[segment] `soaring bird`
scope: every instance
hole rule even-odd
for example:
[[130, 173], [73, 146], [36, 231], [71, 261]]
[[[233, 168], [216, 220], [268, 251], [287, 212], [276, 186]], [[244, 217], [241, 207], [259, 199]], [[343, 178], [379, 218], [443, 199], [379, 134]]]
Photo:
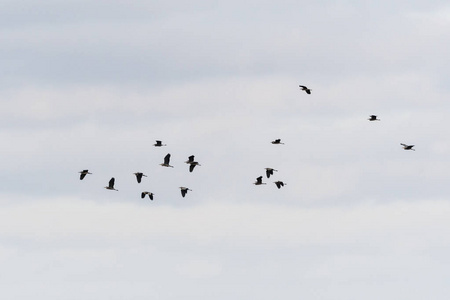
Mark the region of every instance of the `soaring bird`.
[[276, 185], [279, 190], [282, 186], [283, 186], [287, 184], [281, 181], [277, 181], [273, 183], [277, 184]]
[[162, 144], [162, 141], [158, 140], [155, 141], [157, 142], [153, 145], [156, 147], [166, 146], [166, 144]]
[[140, 183], [141, 183], [142, 178], [143, 176], [146, 177], [147, 177], [147, 176], [140, 172], [137, 172], [133, 174], [136, 175], [137, 182]]
[[408, 145], [401, 143], [401, 145], [402, 145], [404, 150], [411, 150], [415, 151], [415, 149], [411, 149], [415, 146], [413, 145]]
[[376, 118], [378, 117], [375, 115], [370, 115], [369, 119], [367, 120], [372, 121], [379, 121], [381, 120]]
[[267, 183], [263, 183], [262, 180], [263, 176], [260, 176], [256, 178], [256, 182], [253, 184], [258, 185], [266, 184]]
[[181, 192], [182, 197], [186, 197], [184, 196], [186, 195], [188, 191], [192, 191], [191, 189], [184, 187], [180, 187], [181, 191]]
[[198, 162], [194, 161], [194, 157], [196, 156], [192, 155], [190, 156], [189, 156], [187, 161], [185, 163], [189, 164], [190, 166], [189, 165], [189, 170], [191, 173], [194, 169], [196, 165], [201, 166]]
[[151, 201], [152, 199], [153, 201], [153, 196], [154, 194], [150, 192], [145, 191], [141, 193], [141, 198], [144, 199], [146, 195], [148, 195]]
[[279, 171], [272, 168], [265, 168], [266, 170], [266, 174], [267, 178], [270, 178], [271, 174], [272, 176], [274, 171]]
[[172, 167], [172, 168], [174, 167], [169, 164], [170, 162], [170, 157], [171, 157], [170, 153], [168, 154], [164, 157], [164, 163], [160, 164], [161, 166], [168, 167]]
[[114, 188], [114, 185], [115, 181], [114, 177], [112, 177], [109, 182], [109, 185], [106, 187], [105, 188], [109, 190], [113, 190], [118, 191], [118, 190]]
[[277, 139], [271, 142], [273, 144], [283, 144], [285, 143], [281, 143], [281, 139]]
[[310, 89], [305, 86], [299, 85], [299, 86], [301, 89], [302, 90], [306, 92], [307, 94], [311, 94], [311, 89]]
[[83, 171], [78, 172], [80, 173], [80, 180], [83, 180], [87, 174], [93, 174], [91, 173], [87, 170], [83, 170]]

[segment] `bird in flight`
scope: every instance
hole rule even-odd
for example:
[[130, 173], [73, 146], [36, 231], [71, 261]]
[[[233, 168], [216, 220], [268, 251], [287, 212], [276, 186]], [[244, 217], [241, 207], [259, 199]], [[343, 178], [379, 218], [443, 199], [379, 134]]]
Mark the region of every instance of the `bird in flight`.
[[83, 171], [78, 172], [80, 173], [80, 180], [83, 180], [87, 174], [93, 174], [91, 173], [87, 170], [83, 170]]
[[413, 145], [408, 145], [401, 143], [401, 146], [402, 144], [404, 150], [410, 150], [415, 151], [415, 149], [411, 149], [415, 146]]
[[170, 165], [170, 157], [171, 157], [170, 153], [168, 154], [164, 157], [164, 163], [160, 164], [161, 166], [168, 167], [172, 167], [172, 168], [174, 167]]
[[271, 142], [273, 144], [283, 144], [285, 143], [281, 143], [281, 139], [277, 139]]
[[380, 121], [380, 120], [379, 118], [378, 120], [376, 115], [371, 115], [368, 120], [371, 121]]
[[142, 178], [143, 176], [146, 177], [147, 177], [147, 176], [140, 172], [137, 172], [133, 174], [136, 175], [137, 182], [140, 183], [141, 183]]
[[186, 195], [188, 191], [192, 191], [191, 189], [184, 187], [180, 187], [182, 197], [186, 197], [184, 196]]
[[151, 201], [152, 199], [153, 201], [153, 196], [154, 194], [150, 192], [145, 191], [141, 193], [141, 198], [144, 199], [146, 195], [148, 195]]
[[283, 186], [287, 184], [281, 181], [277, 181], [273, 183], [277, 184], [276, 185], [279, 190], [282, 186]]
[[153, 145], [156, 147], [166, 146], [166, 144], [162, 144], [162, 141], [158, 140], [155, 141], [157, 142]]
[[307, 94], [311, 94], [311, 89], [310, 89], [305, 86], [299, 85], [299, 86], [301, 89], [302, 90], [306, 92]]
[[109, 182], [108, 186], [106, 187], [105, 188], [109, 190], [113, 190], [118, 191], [118, 190], [114, 188], [115, 179], [116, 178], [112, 177]]
[[263, 183], [262, 180], [263, 176], [260, 176], [256, 178], [256, 182], [253, 184], [258, 185], [266, 184], [267, 183]]
[[196, 156], [192, 155], [190, 156], [189, 156], [187, 161], [185, 163], [189, 164], [190, 166], [189, 165], [189, 170], [191, 173], [194, 169], [196, 165], [201, 166], [198, 162], [194, 161], [194, 157]]
[[267, 178], [270, 178], [271, 174], [272, 176], [274, 171], [279, 171], [272, 168], [265, 168], [266, 170], [266, 174]]

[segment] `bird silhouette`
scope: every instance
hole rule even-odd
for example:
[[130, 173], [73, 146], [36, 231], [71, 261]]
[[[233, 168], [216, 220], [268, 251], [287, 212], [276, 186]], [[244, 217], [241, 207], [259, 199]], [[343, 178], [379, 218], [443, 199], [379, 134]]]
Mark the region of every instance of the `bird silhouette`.
[[112, 177], [109, 182], [108, 186], [106, 187], [105, 188], [105, 189], [118, 191], [118, 190], [114, 188], [115, 180], [115, 179], [116, 178]]
[[302, 90], [306, 92], [307, 94], [311, 94], [311, 89], [310, 89], [305, 86], [301, 85], [298, 86], [302, 89], [300, 90]]
[[80, 180], [83, 180], [87, 174], [93, 174], [91, 173], [86, 169], [87, 170], [84, 170], [79, 172], [80, 174]]

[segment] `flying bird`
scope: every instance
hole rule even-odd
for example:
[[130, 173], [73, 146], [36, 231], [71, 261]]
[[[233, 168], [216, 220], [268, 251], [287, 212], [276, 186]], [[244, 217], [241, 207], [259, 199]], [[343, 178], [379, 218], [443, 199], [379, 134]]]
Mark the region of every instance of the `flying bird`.
[[166, 144], [162, 144], [162, 141], [158, 140], [155, 141], [157, 142], [153, 145], [156, 147], [166, 146]]
[[411, 150], [415, 151], [415, 149], [411, 149], [415, 146], [413, 145], [408, 145], [401, 143], [401, 145], [402, 145], [404, 150]]
[[185, 163], [189, 164], [190, 166], [189, 165], [189, 170], [191, 173], [194, 169], [196, 165], [201, 166], [198, 162], [194, 161], [194, 157], [196, 156], [192, 155], [190, 156], [189, 156], [187, 161]]
[[368, 120], [371, 121], [380, 121], [380, 120], [379, 118], [378, 120], [376, 115], [371, 115]]
[[153, 196], [154, 194], [150, 192], [145, 191], [141, 193], [141, 198], [144, 199], [146, 195], [148, 195], [151, 201], [152, 199], [153, 201]]
[[262, 180], [263, 176], [260, 176], [256, 178], [256, 182], [253, 184], [258, 185], [266, 184], [267, 183], [263, 183]]
[[265, 168], [266, 170], [266, 174], [267, 178], [270, 178], [271, 174], [272, 176], [274, 171], [279, 171], [272, 168]]
[[87, 174], [93, 174], [91, 173], [87, 170], [83, 170], [83, 171], [78, 172], [80, 173], [80, 180], [83, 180]]
[[301, 89], [302, 90], [306, 92], [307, 94], [311, 94], [311, 89], [310, 89], [305, 86], [299, 85], [299, 86]]
[[191, 189], [184, 187], [180, 187], [181, 191], [181, 192], [182, 197], [186, 197], [184, 196], [186, 195], [188, 191], [192, 191]]
[[163, 163], [159, 165], [166, 167], [172, 167], [172, 168], [174, 167], [169, 164], [170, 163], [170, 159], [171, 155], [169, 154], [167, 154], [164, 158], [164, 163]]
[[281, 139], [277, 139], [271, 142], [273, 144], [283, 144], [285, 143], [281, 143]]
[[277, 184], [276, 185], [279, 190], [282, 186], [287, 185], [287, 184], [281, 181], [277, 181], [273, 183]]
[[141, 183], [142, 178], [143, 176], [146, 177], [147, 177], [147, 176], [140, 172], [137, 172], [133, 174], [136, 175], [137, 182], [140, 183]]
[[114, 188], [114, 185], [115, 181], [114, 177], [112, 177], [109, 182], [109, 185], [106, 187], [105, 188], [109, 190], [113, 190], [118, 191], [118, 190]]

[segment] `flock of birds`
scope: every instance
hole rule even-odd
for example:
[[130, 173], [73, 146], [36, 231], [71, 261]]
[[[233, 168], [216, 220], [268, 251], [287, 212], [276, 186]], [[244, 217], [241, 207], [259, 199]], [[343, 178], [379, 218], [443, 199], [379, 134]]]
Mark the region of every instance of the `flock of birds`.
[[[195, 155], [190, 155], [185, 163], [189, 165], [189, 172], [193, 172], [194, 168], [197, 166], [201, 166], [195, 159]], [[170, 163], [171, 154], [169, 153], [164, 157], [164, 161], [160, 165], [164, 167], [174, 167]], [[119, 191], [113, 187], [115, 183], [115, 179], [113, 176], [109, 181], [108, 186], [105, 187], [105, 189]], [[138, 183], [141, 183], [143, 177], [148, 177], [141, 172], [136, 172], [134, 174]], [[154, 199], [154, 195], [152, 192], [144, 191], [140, 193], [143, 200], [147, 195], [152, 200]], [[265, 168], [266, 172], [266, 177], [268, 178], [278, 171], [272, 168]], [[80, 180], [82, 180], [87, 176], [85, 175], [91, 174], [88, 169], [80, 171]], [[186, 187], [179, 187], [181, 192], [182, 197], [185, 197], [188, 191], [193, 191]], [[287, 184], [282, 181], [278, 180], [274, 182], [274, 183], [278, 189], [287, 185]], [[409, 145], [402, 143], [400, 143], [404, 150], [409, 150], [416, 151], [413, 149], [414, 145]], [[267, 184], [262, 181], [263, 176], [259, 176], [254, 183], [254, 185], [263, 185]], [[311, 94], [311, 89], [303, 85], [299, 85], [300, 89], [308, 94]], [[281, 139], [276, 139], [270, 143], [277, 145], [285, 145], [281, 141]], [[368, 119], [370, 121], [380, 121], [376, 115], [370, 115]], [[162, 143], [160, 140], [156, 140], [155, 147], [162, 147], [167, 145]]]
[[[197, 166], [201, 166], [195, 159], [195, 155], [190, 155], [185, 163], [189, 165], [189, 172], [193, 172], [194, 168]], [[163, 163], [159, 164], [164, 167], [169, 167], [174, 168], [170, 163], [171, 154], [169, 152], [164, 158]], [[104, 187], [105, 189], [110, 190], [119, 191], [114, 187], [115, 183], [115, 179], [113, 176], [109, 181], [108, 186]], [[140, 193], [143, 200], [147, 195], [152, 201], [154, 199], [154, 195], [152, 192], [144, 191]], [[141, 172], [132, 173], [136, 176], [137, 183], [141, 183], [143, 177], [148, 177]], [[89, 174], [93, 174], [86, 169], [79, 172], [80, 174], [80, 180], [82, 180]], [[188, 191], [193, 191], [186, 187], [179, 187], [181, 192], [182, 197], [185, 197]], [[167, 146], [166, 144], [162, 144], [162, 141], [156, 139], [155, 147]]]

